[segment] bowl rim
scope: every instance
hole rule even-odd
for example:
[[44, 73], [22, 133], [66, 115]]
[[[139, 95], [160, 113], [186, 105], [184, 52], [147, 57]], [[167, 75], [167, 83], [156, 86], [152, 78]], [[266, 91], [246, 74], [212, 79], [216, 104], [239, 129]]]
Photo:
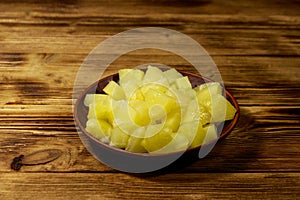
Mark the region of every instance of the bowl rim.
[[[223, 126], [222, 131], [219, 137], [207, 143], [191, 148], [184, 150], [166, 153], [153, 154], [149, 153], [142, 153], [130, 152], [120, 148], [112, 146], [101, 141], [95, 137], [91, 134], [87, 132], [79, 118], [78, 112], [79, 104], [83, 102], [86, 94], [93, 94], [88, 92], [95, 87], [96, 91], [99, 83], [106, 81], [111, 81], [114, 77], [118, 76], [118, 73], [114, 73], [107, 76], [101, 78], [97, 81], [93, 83], [88, 87], [81, 93], [79, 95], [74, 105], [73, 111], [75, 122], [75, 126], [79, 127], [80, 131], [85, 135], [98, 144], [105, 148], [109, 150], [116, 151], [123, 154], [139, 156], [146, 157], [155, 157], [168, 156], [178, 154], [183, 154], [197, 150], [204, 146], [208, 146], [213, 143], [218, 143], [230, 134], [236, 125], [239, 119], [240, 115], [240, 109], [237, 101], [235, 97], [222, 85], [226, 96], [226, 99], [230, 101], [236, 110], [235, 117], [231, 120], [227, 120], [227, 122], [231, 122], [227, 126]], [[175, 69], [180, 73], [185, 76], [192, 76], [206, 81], [202, 84], [209, 82], [216, 82], [212, 80], [199, 74], [194, 73], [186, 71], [179, 70]], [[225, 121], [221, 123], [225, 123]]]

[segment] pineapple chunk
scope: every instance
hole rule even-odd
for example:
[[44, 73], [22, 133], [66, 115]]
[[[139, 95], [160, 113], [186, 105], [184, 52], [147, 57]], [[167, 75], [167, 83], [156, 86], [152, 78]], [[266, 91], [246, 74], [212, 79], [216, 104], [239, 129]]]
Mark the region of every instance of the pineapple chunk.
[[205, 137], [206, 136], [201, 123], [200, 124], [199, 122], [198, 127], [196, 134], [193, 139], [190, 145], [191, 149], [192, 148], [202, 145], [203, 141], [204, 141]]
[[161, 105], [166, 112], [167, 113], [171, 112], [172, 110], [177, 109], [179, 108], [179, 104], [178, 104], [176, 99], [169, 96], [165, 94], [155, 90], [151, 89], [149, 89], [145, 94], [145, 100], [148, 104], [149, 107], [151, 107], [154, 105]]
[[101, 139], [105, 137], [109, 137], [111, 134], [111, 125], [107, 122], [103, 120], [91, 119], [89, 119], [86, 124], [86, 130], [95, 137], [99, 139]]
[[[208, 109], [197, 101], [197, 103], [194, 101], [196, 101], [195, 94], [197, 93], [191, 93], [190, 96], [187, 92], [187, 95], [184, 95], [184, 91], [180, 92], [180, 90], [177, 90], [176, 93], [179, 97], [180, 95], [180, 103], [183, 108], [184, 112], [183, 123], [196, 120], [197, 119], [199, 119], [201, 124], [204, 124], [202, 125], [209, 123], [211, 119], [211, 115]], [[191, 91], [195, 92], [194, 90]], [[193, 96], [194, 94], [194, 98]]]
[[[236, 110], [227, 99], [223, 96], [222, 95], [222, 89], [219, 83], [206, 83], [208, 84], [204, 84], [199, 87], [200, 88], [196, 93], [199, 105], [199, 106], [202, 105], [206, 108], [202, 110], [208, 110], [211, 115], [211, 123], [220, 122], [233, 119], [236, 112]], [[205, 117], [208, 118], [208, 116]]]
[[110, 97], [105, 94], [87, 94], [85, 97], [84, 101], [84, 105], [88, 107], [89, 105], [94, 103], [95, 104], [106, 104], [109, 100], [110, 102]]
[[153, 152], [159, 150], [165, 146], [172, 141], [173, 137], [172, 136], [172, 130], [170, 129], [165, 128], [161, 130], [161, 131], [154, 135], [150, 137], [146, 137], [142, 142], [141, 145], [149, 152]]
[[183, 77], [182, 74], [179, 73], [176, 69], [172, 68], [173, 69], [170, 69], [166, 71], [163, 72], [164, 75], [167, 79], [169, 84], [171, 84], [175, 83], [175, 82], [178, 78], [182, 78]]
[[236, 110], [232, 105], [224, 96], [220, 95], [216, 95], [212, 100], [210, 108], [210, 110], [212, 117], [212, 122], [221, 122], [226, 120], [230, 120], [234, 118], [236, 111]]
[[236, 109], [226, 98], [226, 113], [225, 120], [231, 120], [233, 119], [235, 115], [237, 110]]
[[191, 83], [190, 82], [187, 76], [184, 76], [184, 77], [176, 79], [176, 85], [178, 89], [192, 89]]
[[207, 108], [201, 104], [198, 104], [200, 114], [199, 112], [199, 119], [201, 124], [204, 125], [210, 123], [211, 119], [211, 115]]
[[[140, 81], [133, 79], [132, 80], [132, 81], [122, 85], [123, 90], [125, 94], [127, 100], [131, 99], [138, 98], [142, 99], [143, 97], [141, 92], [139, 92], [139, 87]], [[135, 96], [138, 95], [140, 96]]]
[[145, 132], [145, 138], [148, 138], [153, 136], [158, 133], [164, 128], [164, 124], [162, 123], [158, 124], [152, 124], [147, 126]]
[[130, 152], [139, 153], [144, 153], [148, 151], [141, 145], [141, 143], [143, 140], [144, 139], [133, 137], [135, 136], [131, 136], [128, 141], [128, 144], [125, 150]]
[[206, 144], [218, 138], [216, 126], [214, 124], [210, 124], [210, 125], [203, 127], [200, 123], [198, 127], [197, 133], [193, 141], [190, 146], [192, 148], [205, 144]]
[[212, 99], [217, 95], [222, 95], [222, 89], [219, 83], [215, 82], [211, 83], [206, 83], [201, 85], [194, 89], [196, 91], [198, 102], [206, 106], [210, 106], [211, 102], [211, 98]]
[[183, 120], [182, 118], [182, 123], [186, 123], [194, 121], [199, 121], [200, 116], [199, 105], [198, 107], [198, 102], [194, 99], [193, 101], [192, 99], [187, 107], [188, 108], [184, 111]]
[[168, 84], [168, 82], [166, 78], [164, 77], [164, 73], [158, 68], [157, 67], [153, 67], [149, 65], [147, 68], [147, 70], [144, 76], [143, 83], [160, 83], [164, 85]]
[[130, 136], [122, 131], [119, 127], [115, 127], [111, 130], [110, 145], [113, 146], [120, 148], [126, 148], [128, 143], [128, 140]]
[[141, 100], [131, 100], [130, 102], [129, 100], [129, 104], [135, 111], [134, 116], [132, 116], [135, 123], [140, 126], [145, 126], [150, 124], [151, 120], [149, 114], [149, 109], [146, 102]]
[[108, 102], [101, 104], [97, 103], [93, 103], [89, 105], [88, 119], [94, 119], [105, 120], [109, 122], [110, 123], [112, 123], [114, 119], [111, 104]]
[[169, 128], [174, 132], [178, 132], [177, 131], [180, 125], [181, 119], [181, 112], [180, 110], [176, 111], [176, 110], [172, 112], [167, 115], [167, 118], [164, 124], [164, 127]]
[[120, 70], [119, 71], [119, 81], [121, 86], [124, 85], [125, 85], [132, 81], [132, 80], [136, 80], [140, 82], [143, 80], [144, 76], [144, 72], [140, 70], [136, 69], [122, 69]]
[[118, 71], [119, 77], [119, 82], [122, 82], [120, 81], [124, 79], [124, 78], [128, 73], [133, 71], [133, 69], [129, 69], [125, 68], [126, 69], [121, 69]]
[[217, 129], [215, 125], [214, 124], [210, 124], [207, 126], [203, 127], [203, 131], [205, 134], [205, 138], [203, 142], [203, 144], [206, 144], [212, 141], [217, 139], [218, 137]]
[[195, 122], [191, 122], [187, 123], [181, 125], [178, 131], [178, 134], [182, 134], [185, 135], [188, 140], [189, 140], [190, 148], [193, 148], [207, 143], [213, 140], [218, 138], [217, 134], [217, 130], [214, 124], [211, 124], [207, 126], [203, 127], [201, 123], [197, 123], [195, 120]]
[[189, 140], [189, 144], [191, 144], [194, 140], [197, 134], [199, 124], [201, 124], [197, 121], [191, 121], [193, 122], [189, 122], [181, 124], [178, 130], [178, 134], [182, 134], [183, 135]]
[[144, 72], [140, 70], [134, 69], [125, 69], [119, 71], [119, 76], [120, 80], [119, 81], [120, 85], [123, 89], [126, 97], [128, 99], [132, 98], [132, 97], [135, 93], [135, 92], [140, 86], [142, 82], [144, 76]]
[[161, 148], [155, 151], [150, 152], [148, 153], [155, 154], [162, 154], [169, 153], [173, 152], [186, 150], [189, 146], [189, 141], [184, 135], [180, 134], [176, 134], [173, 138], [168, 144]]
[[163, 123], [166, 119], [166, 115], [167, 117], [166, 111], [162, 105], [157, 104], [152, 106], [149, 109], [149, 113], [151, 120], [151, 124], [158, 124]]
[[191, 89], [191, 90], [172, 88], [171, 90], [173, 94], [174, 94], [176, 99], [177, 99], [179, 104], [184, 111], [190, 103], [191, 100], [195, 99], [196, 95], [196, 92], [195, 91]]
[[204, 84], [202, 84], [196, 88], [200, 89], [199, 90], [199, 91], [208, 89], [212, 97], [213, 96], [218, 94], [222, 95], [222, 88], [220, 84], [221, 83], [215, 82], [208, 82]]
[[166, 93], [168, 91], [168, 87], [164, 85], [160, 84], [146, 83], [148, 84], [143, 84], [142, 87], [140, 87], [141, 92], [145, 95], [148, 91], [150, 89], [155, 90], [161, 93]]
[[122, 87], [119, 86], [116, 82], [112, 81], [110, 81], [103, 90], [104, 92], [110, 96], [115, 100], [121, 100], [126, 98], [125, 95], [125, 94]]
[[141, 145], [141, 144], [144, 139], [145, 135], [145, 127], [141, 127], [137, 129], [132, 133], [132, 134], [128, 140], [128, 144], [125, 150], [132, 152], [139, 153], [143, 153], [148, 151]]
[[[140, 100], [144, 101], [144, 96], [140, 88], [136, 89], [132, 94], [133, 95], [127, 95], [128, 94], [130, 94], [130, 92], [126, 92], [126, 94], [126, 96], [128, 96], [129, 101], [134, 100]], [[125, 89], [124, 91], [126, 91]]]
[[114, 122], [114, 126], [117, 126], [123, 131], [127, 134], [130, 134], [138, 128], [140, 127], [134, 122], [134, 118], [136, 115], [136, 111], [129, 105], [127, 101], [123, 100], [120, 100], [113, 103], [113, 108]]

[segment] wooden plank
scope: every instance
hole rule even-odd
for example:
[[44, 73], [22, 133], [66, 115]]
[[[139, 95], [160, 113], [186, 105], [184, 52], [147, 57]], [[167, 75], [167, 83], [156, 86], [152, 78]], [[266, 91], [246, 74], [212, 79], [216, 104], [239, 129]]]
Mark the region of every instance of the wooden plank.
[[[158, 13], [146, 15], [134, 13], [130, 15], [126, 14], [118, 14], [112, 15], [105, 12], [91, 12], [87, 13], [73, 12], [68, 13], [58, 12], [54, 12], [49, 10], [41, 11], [35, 11], [28, 13], [22, 11], [16, 12], [7, 11], [3, 10], [0, 15], [0, 24], [5, 26], [16, 25], [18, 28], [24, 26], [25, 27], [32, 26], [32, 28], [44, 28], [44, 26], [48, 24], [50, 32], [54, 31], [53, 26], [58, 26], [62, 27], [62, 31], [61, 35], [66, 34], [66, 25], [91, 26], [95, 26], [99, 25], [108, 27], [108, 33], [111, 29], [110, 26], [123, 23], [125, 26], [129, 26], [133, 24], [139, 23], [141, 27], [155, 24], [165, 26], [169, 26], [184, 25], [184, 22], [190, 22], [186, 26], [193, 29], [192, 25], [201, 26], [205, 29], [209, 28], [220, 29], [233, 29], [234, 27], [245, 30], [252, 29], [257, 29], [259, 30], [268, 28], [279, 29], [283, 29], [287, 27], [297, 30], [299, 27], [299, 15], [282, 15], [278, 14], [274, 15], [271, 14], [267, 16], [261, 15], [237, 14], [236, 15], [224, 14], [213, 15], [204, 13], [199, 13], [195, 14], [191, 13], [179, 14], [181, 13], [174, 14]], [[90, 32], [100, 30], [102, 29], [90, 29]], [[200, 32], [196, 31], [196, 30], [192, 33], [196, 34]], [[117, 31], [119, 27], [115, 27]], [[18, 29], [13, 30], [18, 31]]]
[[298, 15], [299, 5], [297, 1], [290, 1], [287, 3], [283, 0], [271, 1], [273, 0], [266, 0], [253, 3], [246, 0], [243, 0], [236, 2], [217, 0], [212, 1], [210, 0], [193, 0], [189, 1], [163, 0], [140, 1], [138, 0], [129, 0], [125, 2], [117, 0], [106, 1], [102, 0], [76, 1], [55, 1], [47, 0], [37, 3], [33, 0], [19, 0], [12, 2], [1, 2], [1, 8], [5, 11], [9, 10], [12, 12], [22, 12], [30, 16], [30, 13], [35, 11], [42, 12], [71, 13], [81, 13], [85, 15], [93, 13], [105, 13], [113, 15], [124, 14], [128, 15], [137, 14], [145, 15], [162, 14], [203, 14], [201, 13], [210, 14], [230, 14], [234, 15], [240, 13], [252, 15], [255, 13], [257, 15], [265, 15], [269, 14], [278, 15]]
[[69, 13], [35, 12], [28, 17], [21, 12], [16, 14], [8, 12], [4, 12], [0, 17], [0, 41], [2, 52], [11, 53], [29, 53], [62, 53], [66, 52], [79, 53], [87, 53], [106, 38], [123, 31], [138, 27], [155, 26], [170, 28], [187, 34], [199, 42], [213, 55], [260, 55], [265, 54], [270, 55], [295, 56], [299, 56], [299, 39], [298, 32], [300, 20], [298, 16], [281, 16], [276, 15], [267, 17], [255, 15], [246, 16], [242, 15], [169, 15], [165, 14], [149, 15], [119, 15], [112, 17], [108, 14], [103, 14], [103, 12], [97, 12], [93, 14], [82, 15], [82, 13], [68, 14]]
[[[194, 29], [187, 31], [183, 29], [175, 27], [173, 29], [187, 34], [197, 41], [212, 55], [266, 55], [299, 56], [299, 39], [297, 35], [298, 30], [290, 30], [291, 28], [285, 26], [285, 35], [283, 35], [282, 30], [270, 30], [267, 28], [261, 31], [257, 29], [244, 30], [232, 29], [216, 30], [212, 27], [205, 30], [202, 26], [194, 28], [200, 32], [196, 35], [189, 33], [195, 31]], [[77, 33], [80, 35], [71, 35], [57, 36], [51, 32], [46, 34], [49, 28], [38, 29], [30, 27], [20, 27], [18, 31], [14, 31], [15, 35], [9, 33], [12, 31], [4, 27], [1, 31], [0, 37], [6, 38], [0, 41], [2, 48], [1, 52], [10, 53], [16, 52], [19, 53], [62, 53], [67, 52], [87, 54], [96, 46], [105, 39], [118, 33], [135, 27], [129, 27], [118, 30], [114, 32], [108, 32], [106, 27], [100, 28], [95, 25], [99, 31], [94, 31], [91, 33]], [[29, 35], [23, 34], [20, 39], [19, 35], [24, 32]], [[148, 26], [158, 26], [155, 23]], [[84, 30], [89, 29], [88, 27], [83, 27]], [[98, 32], [106, 29], [106, 32]], [[52, 29], [57, 30], [57, 26]], [[224, 40], [224, 35], [226, 35], [226, 40]]]
[[[299, 165], [300, 159], [299, 155], [300, 149], [299, 144], [300, 140], [299, 133], [299, 108], [288, 107], [248, 106], [250, 107], [243, 106], [241, 112], [241, 116], [239, 122], [231, 135], [215, 147], [208, 157], [193, 163], [187, 167], [182, 168], [184, 172], [207, 172], [211, 171], [222, 172], [226, 171], [231, 172], [236, 172], [249, 171], [253, 172], [270, 171], [300, 171]], [[8, 117], [4, 116], [0, 118], [0, 133], [2, 136], [0, 140], [0, 171], [10, 171], [10, 165], [14, 157], [21, 155], [27, 155], [40, 150], [57, 149], [63, 152], [60, 158], [48, 164], [32, 166], [25, 166], [21, 170], [28, 171], [111, 171], [111, 169], [101, 164], [91, 156], [83, 146], [77, 134], [72, 117], [68, 116], [62, 117], [48, 116], [40, 114], [36, 117]]]
[[[49, 54], [1, 54], [0, 57], [0, 90], [0, 104], [4, 105], [21, 104], [25, 105], [30, 104], [38, 105], [53, 104], [71, 104], [72, 91], [76, 73], [84, 59], [85, 54], [57, 54], [53, 55]], [[265, 104], [289, 104], [294, 105], [299, 103], [295, 97], [299, 94], [300, 74], [298, 68], [300, 61], [300, 57], [289, 57], [251, 56], [213, 56], [224, 81], [226, 87], [231, 90], [241, 103], [259, 103], [266, 101]], [[125, 55], [116, 60], [107, 70], [104, 75], [115, 73], [122, 67], [133, 67], [141, 64], [155, 62], [163, 63], [181, 70], [198, 72], [180, 57], [162, 51], [144, 50]], [[264, 98], [269, 95], [272, 98]]]
[[191, 199], [272, 199], [296, 199], [300, 194], [300, 173], [210, 173], [194, 174], [169, 174], [157, 176], [136, 176], [127, 174], [85, 173], [0, 173], [0, 196], [2, 199], [21, 198], [25, 199], [34, 197], [38, 199], [145, 199], [149, 198], [154, 199]]

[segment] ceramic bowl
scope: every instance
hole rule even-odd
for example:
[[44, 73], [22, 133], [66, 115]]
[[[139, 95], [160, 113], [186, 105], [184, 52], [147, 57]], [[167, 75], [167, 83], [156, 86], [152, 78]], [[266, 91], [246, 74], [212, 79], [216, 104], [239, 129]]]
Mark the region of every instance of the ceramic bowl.
[[[75, 122], [78, 129], [79, 135], [82, 141], [85, 146], [93, 156], [103, 163], [117, 170], [132, 173], [145, 173], [160, 170], [166, 167], [177, 160], [182, 157], [198, 155], [199, 150], [209, 151], [206, 154], [211, 150], [216, 143], [228, 136], [238, 122], [240, 111], [237, 101], [231, 93], [225, 89], [226, 97], [237, 110], [234, 119], [225, 122], [221, 133], [217, 141], [213, 141], [207, 144], [201, 146], [178, 152], [163, 154], [135, 153], [129, 152], [119, 148], [113, 147], [98, 140], [85, 130], [85, 127], [87, 119], [88, 109], [84, 104], [84, 99], [86, 94], [97, 93], [103, 93], [103, 88], [107, 85], [109, 81], [113, 80], [117, 82], [119, 78], [117, 73], [101, 79], [90, 86], [80, 95], [75, 104], [74, 113]], [[178, 71], [188, 77], [193, 87], [200, 85], [206, 82], [211, 82], [211, 80], [202, 76], [188, 72]]]

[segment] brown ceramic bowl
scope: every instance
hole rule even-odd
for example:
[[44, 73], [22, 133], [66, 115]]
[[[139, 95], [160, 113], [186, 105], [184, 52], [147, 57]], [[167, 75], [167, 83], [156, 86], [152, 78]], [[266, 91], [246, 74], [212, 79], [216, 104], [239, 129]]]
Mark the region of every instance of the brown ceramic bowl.
[[[74, 109], [74, 116], [76, 124], [78, 128], [79, 135], [83, 143], [93, 156], [103, 163], [111, 167], [120, 171], [134, 173], [145, 173], [160, 170], [166, 167], [181, 157], [189, 157], [197, 155], [201, 149], [205, 156], [213, 147], [216, 143], [230, 134], [237, 122], [240, 114], [240, 110], [237, 101], [230, 92], [225, 89], [226, 98], [230, 101], [237, 111], [233, 120], [227, 121], [223, 124], [223, 128], [218, 140], [212, 142], [198, 147], [188, 149], [187, 151], [183, 151], [165, 154], [134, 153], [129, 152], [115, 147], [113, 147], [98, 140], [85, 130], [87, 119], [88, 109], [84, 104], [84, 99], [86, 94], [103, 93], [103, 88], [107, 85], [109, 81], [113, 80], [117, 82], [119, 78], [117, 74], [113, 74], [96, 82], [86, 89], [79, 97], [76, 102]], [[193, 87], [200, 85], [206, 82], [211, 82], [211, 80], [196, 74], [180, 71], [183, 75], [188, 77]]]

